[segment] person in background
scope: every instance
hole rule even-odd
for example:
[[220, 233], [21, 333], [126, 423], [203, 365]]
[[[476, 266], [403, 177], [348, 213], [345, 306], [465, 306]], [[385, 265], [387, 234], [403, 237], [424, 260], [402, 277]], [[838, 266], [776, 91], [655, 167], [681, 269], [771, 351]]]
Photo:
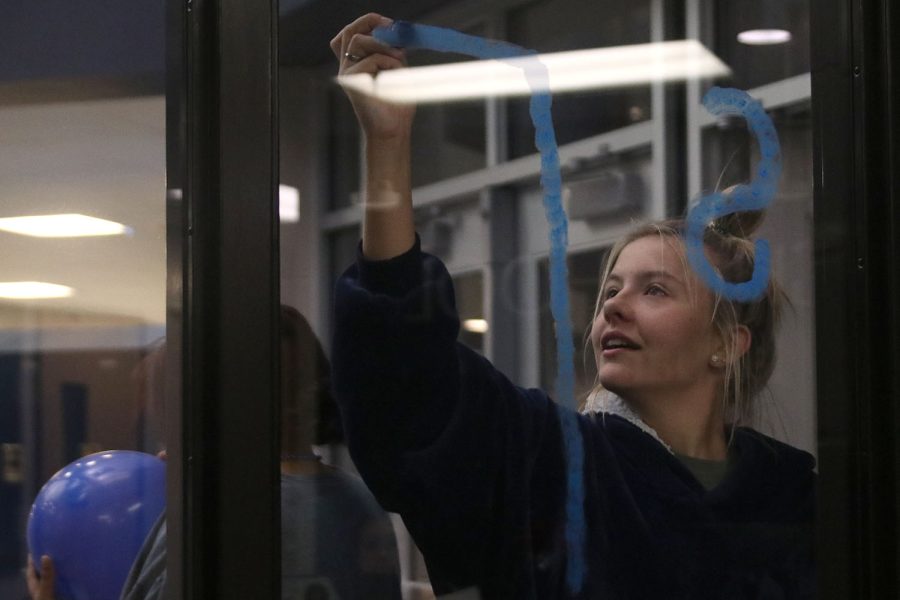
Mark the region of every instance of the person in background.
[[281, 349], [283, 365], [282, 374], [282, 412], [281, 503], [282, 525], [282, 595], [283, 599], [401, 600], [398, 552], [393, 527], [389, 518], [360, 479], [323, 463], [313, 451], [313, 446], [338, 442], [343, 440], [339, 414], [331, 392], [330, 365], [321, 345], [306, 320], [295, 309], [284, 307], [281, 314]]
[[[282, 306], [280, 315], [282, 420], [281, 427], [282, 599], [293, 600], [312, 598], [319, 600], [401, 600], [401, 591], [398, 552], [394, 531], [389, 517], [358, 478], [326, 464], [315, 454], [313, 446], [338, 443], [343, 439], [339, 412], [330, 391], [330, 365], [320, 343], [305, 318], [292, 307]], [[166, 588], [166, 528], [164, 515], [149, 534], [122, 591], [122, 600], [163, 600]], [[28, 570], [28, 585], [33, 600], [53, 600], [53, 564], [49, 557], [42, 557], [42, 578], [38, 578], [30, 562]], [[162, 376], [160, 369], [164, 361], [154, 354], [166, 351], [164, 344], [147, 357], [147, 376], [153, 380]], [[161, 389], [148, 380], [148, 389]]]
[[[422, 252], [415, 230], [410, 180], [413, 106], [393, 104], [347, 89], [365, 138], [366, 176], [363, 234], [356, 261], [338, 281], [335, 294], [334, 377], [350, 451], [364, 480], [387, 509], [400, 514], [424, 556], [435, 592], [495, 600], [629, 598], [803, 599], [816, 597], [812, 540], [815, 480], [813, 456], [748, 428], [755, 398], [764, 388], [774, 366], [774, 339], [782, 293], [773, 279], [758, 299], [739, 303], [710, 290], [691, 269], [686, 258], [684, 221], [641, 224], [614, 245], [605, 265], [590, 334], [599, 380], [586, 412], [575, 415], [557, 404], [543, 390], [518, 388], [483, 357], [457, 342], [459, 326], [451, 277], [439, 259]], [[330, 43], [343, 75], [371, 74], [405, 67], [405, 53], [373, 38], [374, 28], [393, 26], [391, 19], [369, 13], [345, 27]], [[748, 239], [761, 214], [739, 213], [718, 219], [702, 236], [707, 258], [726, 282], [748, 281], [754, 269], [754, 244]], [[566, 451], [567, 436], [577, 436], [583, 448], [571, 463]], [[582, 499], [568, 487], [570, 465], [575, 465], [574, 481]], [[584, 557], [583, 570], [570, 571], [578, 557]], [[567, 510], [570, 499], [577, 498], [576, 512]]]

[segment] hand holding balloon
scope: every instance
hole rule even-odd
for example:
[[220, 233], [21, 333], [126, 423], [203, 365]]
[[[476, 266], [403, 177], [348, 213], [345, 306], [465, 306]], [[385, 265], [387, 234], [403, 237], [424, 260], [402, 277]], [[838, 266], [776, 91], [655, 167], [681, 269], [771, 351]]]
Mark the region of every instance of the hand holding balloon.
[[26, 573], [26, 577], [28, 590], [31, 600], [55, 600], [55, 572], [52, 560], [49, 556], [41, 556], [41, 566], [40, 570], [43, 575], [39, 577], [31, 555], [29, 555]]
[[35, 600], [53, 600], [54, 595], [67, 600], [117, 600], [129, 571], [148, 533], [165, 507], [165, 464], [150, 454], [127, 451], [109, 451], [86, 456], [61, 469], [42, 488], [33, 505], [28, 524], [28, 540], [31, 556], [42, 557], [39, 573], [35, 571], [33, 562], [29, 566], [29, 590]]

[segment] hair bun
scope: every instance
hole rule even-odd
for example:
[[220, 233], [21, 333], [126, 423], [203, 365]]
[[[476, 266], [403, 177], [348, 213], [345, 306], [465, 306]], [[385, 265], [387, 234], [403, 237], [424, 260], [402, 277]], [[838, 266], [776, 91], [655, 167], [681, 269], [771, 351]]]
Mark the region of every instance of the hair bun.
[[[748, 210], [728, 214], [713, 220], [710, 226], [721, 235], [747, 239], [758, 229], [764, 218], [765, 214], [765, 210]], [[725, 196], [730, 196], [738, 186], [734, 185], [724, 189], [721, 193]]]
[[711, 227], [721, 235], [747, 239], [757, 230], [763, 221], [766, 212], [760, 210], [755, 211], [741, 211], [725, 215], [716, 219], [711, 223]]

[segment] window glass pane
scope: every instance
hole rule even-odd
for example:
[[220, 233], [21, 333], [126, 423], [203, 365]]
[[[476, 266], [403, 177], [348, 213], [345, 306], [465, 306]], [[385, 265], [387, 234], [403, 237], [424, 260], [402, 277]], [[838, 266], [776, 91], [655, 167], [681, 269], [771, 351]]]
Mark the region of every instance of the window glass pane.
[[417, 107], [417, 120], [424, 125], [421, 130], [417, 130], [413, 139], [414, 152], [421, 157], [422, 166], [413, 173], [413, 185], [419, 186], [485, 167], [485, 112], [483, 103], [469, 101], [443, 105], [424, 105]]
[[[336, 281], [348, 266], [354, 263], [362, 230], [358, 227], [351, 227], [330, 234], [328, 239], [330, 248], [328, 260], [330, 265], [330, 274], [329, 281]], [[283, 295], [291, 295], [290, 289], [285, 289], [284, 285], [291, 281], [286, 273], [283, 277], [282, 291]], [[289, 233], [283, 237], [285, 242], [282, 246], [282, 252], [286, 250], [287, 245], [292, 240]], [[329, 306], [333, 300], [333, 290], [329, 290]], [[329, 315], [329, 326], [331, 325]]]
[[166, 236], [164, 50], [163, 8], [158, 2], [129, 5], [78, 4], [48, 16], [46, 8], [19, 2], [13, 19], [2, 19], [0, 34], [17, 59], [0, 66], [0, 181], [0, 334], [0, 598], [27, 598], [24, 570], [29, 552], [50, 555], [56, 571], [56, 597], [117, 598], [134, 561], [165, 511], [165, 462], [157, 457], [173, 432], [166, 430], [165, 411], [178, 409], [178, 400], [166, 394]]
[[[813, 197], [811, 109], [808, 100], [769, 112], [779, 134], [784, 161], [784, 169], [778, 194], [767, 214], [758, 234], [772, 243], [773, 266], [791, 304], [785, 312], [776, 345], [778, 356], [767, 390], [759, 396], [759, 427], [771, 435], [812, 451], [816, 449], [815, 382], [813, 377], [798, 378], [796, 373], [812, 373], [814, 366], [814, 281], [809, 267], [813, 262]], [[752, 167], [759, 161], [759, 154], [744, 123], [730, 120], [704, 130], [704, 180], [706, 189], [724, 189], [749, 179]], [[789, 396], [790, 402], [778, 401]]]
[[457, 308], [459, 315], [461, 326], [459, 337], [460, 341], [477, 352], [484, 352], [484, 337], [488, 330], [489, 325], [484, 312], [484, 300], [483, 277], [481, 273], [473, 273], [458, 276], [454, 278], [454, 285], [458, 304]]
[[[418, 167], [413, 173], [413, 185], [418, 186], [486, 167], [485, 103], [483, 99], [476, 99], [450, 103], [424, 104], [418, 105], [416, 118], [420, 125], [413, 133], [413, 153], [420, 158]], [[426, 50], [419, 50], [409, 54], [409, 65], [413, 67], [465, 62], [472, 59], [460, 55]], [[482, 28], [476, 27], [464, 30], [470, 35], [484, 36]]]
[[[596, 366], [593, 362], [593, 353], [588, 349], [590, 326], [593, 320], [602, 265], [608, 249], [594, 250], [569, 256], [569, 289], [572, 310], [573, 332], [572, 340], [575, 351], [576, 398], [585, 399], [596, 383]], [[555, 350], [553, 321], [550, 309], [549, 262], [543, 259], [540, 263], [540, 295], [541, 321], [540, 341], [541, 355], [541, 386], [546, 389], [552, 389], [558, 377]]]
[[[618, 2], [588, 2], [581, 0], [552, 0], [532, 3], [510, 11], [508, 18], [509, 39], [519, 45], [545, 52], [559, 52], [647, 43], [651, 40], [650, 3], [644, 0], [625, 4]], [[651, 118], [650, 90], [646, 85], [626, 89], [577, 91], [554, 95], [554, 122], [558, 144], [564, 144]], [[510, 125], [508, 129], [510, 158], [514, 158], [535, 152], [527, 99], [515, 99], [508, 102]]]
[[729, 85], [745, 89], [752, 88], [809, 72], [810, 43], [809, 32], [809, 0], [769, 0], [762, 2], [747, 0], [736, 0], [716, 4], [715, 26], [717, 51], [734, 72]]
[[335, 400], [329, 352], [334, 282], [355, 259], [361, 230], [358, 219], [324, 228], [327, 217], [359, 203], [361, 139], [351, 104], [332, 81], [332, 71], [283, 62], [280, 74], [281, 128], [281, 182], [295, 188], [299, 218], [290, 218], [282, 210], [280, 234], [282, 308], [280, 332], [281, 366], [281, 520], [282, 542], [281, 583], [283, 598], [401, 598], [400, 555], [412, 556], [411, 544], [398, 543], [398, 533], [405, 529], [398, 518], [390, 516], [379, 504], [357, 474], [346, 447], [344, 426]]
[[[674, 597], [813, 596], [812, 515], [816, 437], [812, 221], [812, 137], [807, 6], [799, 3], [757, 5], [757, 17], [783, 17], [791, 40], [767, 46], [736, 41], [753, 17], [742, 1], [685, 3], [560, 0], [498, 1], [479, 4], [436, 2], [390, 16], [416, 24], [377, 30], [394, 48], [412, 40], [429, 48], [408, 50], [409, 69], [400, 67], [398, 55], [370, 38], [375, 21], [342, 40], [333, 58], [282, 64], [282, 142], [304, 150], [282, 158], [281, 179], [298, 185], [301, 221], [281, 229], [282, 260], [304, 268], [283, 269], [282, 302], [302, 314], [330, 362], [331, 372], [308, 373], [289, 343], [283, 346], [284, 391], [329, 388], [331, 397], [283, 413], [297, 415], [284, 436], [327, 422], [340, 406], [342, 430], [283, 450], [284, 582], [295, 590], [320, 589], [346, 597], [428, 598], [475, 587], [482, 597], [561, 597], [581, 554], [565, 540], [583, 539], [589, 561], [583, 568], [583, 596]], [[740, 241], [733, 222], [701, 227], [708, 253], [688, 255], [683, 224], [670, 231], [662, 221], [683, 218], [708, 195], [752, 183], [766, 152], [744, 116], [712, 116], [700, 100], [718, 83], [759, 100], [778, 137], [783, 170], [760, 227]], [[552, 120], [531, 107], [531, 98], [469, 55], [502, 49], [488, 37], [532, 49], [551, 74]], [[749, 280], [755, 266], [744, 261], [760, 238], [770, 242], [772, 271], [787, 295], [779, 330], [766, 330], [767, 307], [746, 301], [707, 277], [700, 260], [712, 261], [731, 285]], [[318, 492], [287, 491], [296, 474], [315, 482], [340, 476], [360, 503], [327, 510]], [[591, 62], [574, 67], [576, 84], [564, 84], [556, 52], [590, 52]], [[383, 562], [366, 559], [366, 524], [373, 520], [383, 526]], [[559, 157], [559, 190], [551, 154], [538, 155], [551, 121]], [[638, 539], [640, 562], [606, 548], [605, 542], [623, 548]], [[290, 56], [322, 56], [298, 38]], [[606, 256], [613, 256], [612, 277], [600, 295]], [[351, 90], [359, 118], [340, 97], [342, 85]], [[682, 514], [668, 494], [691, 499]], [[709, 513], [707, 502], [723, 502], [723, 513]], [[335, 568], [328, 562], [341, 553], [351, 557]], [[565, 209], [566, 225], [547, 223]], [[342, 152], [335, 154], [334, 131], [340, 131]], [[342, 544], [321, 541], [335, 530]], [[583, 481], [585, 497], [569, 503]], [[368, 597], [347, 592], [370, 585]], [[428, 81], [424, 67], [442, 69]], [[358, 151], [368, 135], [369, 156]], [[569, 350], [572, 365], [558, 363]]]
[[[328, 140], [330, 173], [330, 187], [327, 205], [334, 209], [347, 207], [358, 201], [358, 195], [360, 187], [360, 155], [361, 151], [359, 129], [354, 126], [355, 122], [351, 105], [344, 94], [340, 90], [332, 88], [328, 94], [330, 103]], [[290, 77], [289, 72], [285, 72], [285, 77]]]
[[351, 227], [331, 234], [330, 239], [331, 250], [330, 257], [331, 264], [336, 268], [332, 272], [335, 279], [342, 273], [343, 268], [352, 263], [355, 259], [361, 232], [359, 227]]
[[[422, 125], [413, 132], [413, 151], [420, 158], [418, 167], [413, 173], [413, 186], [420, 186], [484, 167], [486, 163], [485, 105], [484, 100], [477, 99], [451, 103], [423, 104], [417, 107], [417, 120]], [[331, 188], [329, 204], [333, 208], [346, 207], [357, 201], [360, 188], [359, 173], [359, 158], [362, 151], [361, 140], [350, 103], [339, 89], [332, 88], [330, 94], [330, 159]], [[426, 50], [410, 52], [408, 59], [409, 66], [420, 66], [444, 64], [468, 60], [463, 56]], [[481, 35], [481, 29], [476, 27], [466, 31], [473, 35]]]

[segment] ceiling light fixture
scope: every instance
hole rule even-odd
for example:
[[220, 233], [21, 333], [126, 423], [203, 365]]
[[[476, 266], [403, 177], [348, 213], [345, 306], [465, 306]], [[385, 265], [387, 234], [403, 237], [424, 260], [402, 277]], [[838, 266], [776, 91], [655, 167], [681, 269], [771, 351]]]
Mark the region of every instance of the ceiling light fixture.
[[488, 323], [485, 319], [465, 319], [462, 324], [463, 329], [470, 332], [482, 334], [487, 332], [489, 328]]
[[281, 222], [299, 222], [300, 218], [299, 195], [299, 190], [295, 187], [279, 184], [279, 213]]
[[367, 74], [338, 76], [338, 82], [344, 87], [396, 103], [426, 103], [489, 97], [525, 95], [548, 90], [546, 85], [532, 89], [525, 74], [537, 59], [548, 71], [549, 91], [556, 92], [619, 87], [669, 81], [727, 76], [732, 72], [722, 61], [696, 40], [676, 40], [664, 42], [551, 53], [511, 59], [507, 61], [484, 60], [384, 71], [374, 78]]
[[792, 35], [789, 31], [782, 29], [753, 29], [738, 33], [737, 40], [741, 43], [749, 45], [772, 45], [786, 43], [792, 40]]
[[54, 215], [43, 215], [0, 218], [0, 230], [23, 235], [46, 238], [61, 237], [76, 237], [120, 235], [133, 233], [131, 228], [119, 223], [80, 214], [56, 214]]
[[62, 285], [42, 282], [30, 281], [22, 281], [20, 282], [0, 282], [0, 298], [19, 300], [60, 298], [69, 297], [74, 294], [73, 288]]

